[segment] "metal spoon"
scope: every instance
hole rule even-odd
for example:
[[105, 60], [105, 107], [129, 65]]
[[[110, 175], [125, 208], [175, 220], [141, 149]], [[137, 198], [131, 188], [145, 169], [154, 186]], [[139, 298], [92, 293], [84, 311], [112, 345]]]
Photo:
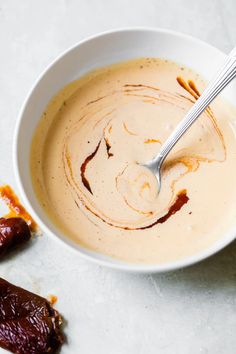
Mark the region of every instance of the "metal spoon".
[[165, 159], [174, 146], [188, 129], [197, 119], [209, 105], [220, 92], [235, 78], [236, 74], [236, 47], [230, 53], [227, 58], [223, 66], [219, 71], [215, 78], [212, 79], [196, 102], [191, 108], [180, 123], [177, 126], [163, 145], [158, 153], [155, 158], [148, 162], [142, 165], [149, 169], [156, 176], [158, 184], [158, 192], [161, 188], [161, 168]]

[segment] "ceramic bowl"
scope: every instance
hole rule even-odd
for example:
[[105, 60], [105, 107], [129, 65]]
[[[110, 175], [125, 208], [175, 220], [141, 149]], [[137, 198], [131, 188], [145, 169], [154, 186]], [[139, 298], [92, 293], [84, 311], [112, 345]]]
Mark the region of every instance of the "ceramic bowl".
[[[15, 174], [23, 202], [44, 233], [52, 237], [57, 241], [61, 241], [64, 245], [77, 252], [78, 256], [82, 256], [99, 264], [122, 270], [141, 273], [164, 272], [187, 266], [209, 257], [230, 243], [235, 238], [236, 227], [225, 234], [216, 242], [203, 251], [177, 261], [163, 264], [152, 264], [146, 265], [126, 263], [88, 250], [83, 248], [66, 237], [50, 220], [42, 208], [34, 192], [30, 172], [29, 160], [32, 137], [42, 113], [51, 98], [64, 86], [92, 69], [121, 61], [139, 57], [160, 57], [172, 60], [190, 67], [207, 79], [210, 79], [224, 59], [226, 55], [217, 49], [195, 38], [168, 30], [143, 28], [130, 28], [110, 31], [96, 35], [80, 42], [59, 56], [43, 73], [34, 85], [24, 103], [18, 118], [14, 140], [14, 166]], [[236, 92], [235, 85], [231, 84], [223, 93], [231, 102], [236, 102]]]

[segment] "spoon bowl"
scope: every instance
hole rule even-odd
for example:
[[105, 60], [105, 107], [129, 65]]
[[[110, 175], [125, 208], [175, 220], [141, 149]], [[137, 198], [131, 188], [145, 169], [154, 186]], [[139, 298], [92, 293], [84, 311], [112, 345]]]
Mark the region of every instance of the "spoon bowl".
[[161, 181], [162, 183], [161, 176], [161, 169], [163, 161], [162, 159], [162, 155], [158, 154], [155, 158], [144, 164], [141, 165], [147, 168], [155, 175], [157, 181], [158, 189], [157, 187], [158, 195], [161, 189]]

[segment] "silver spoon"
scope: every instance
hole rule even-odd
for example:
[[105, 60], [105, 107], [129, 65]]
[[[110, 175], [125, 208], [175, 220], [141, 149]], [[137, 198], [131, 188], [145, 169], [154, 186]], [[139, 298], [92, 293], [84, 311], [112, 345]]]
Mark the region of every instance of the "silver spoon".
[[235, 78], [236, 74], [236, 47], [230, 53], [227, 58], [223, 66], [219, 71], [216, 77], [211, 80], [205, 89], [202, 94], [188, 112], [183, 119], [177, 126], [168, 138], [155, 158], [148, 162], [142, 165], [149, 169], [156, 176], [158, 184], [158, 193], [161, 188], [161, 168], [165, 159], [174, 146], [188, 129], [197, 119], [204, 111], [219, 93]]

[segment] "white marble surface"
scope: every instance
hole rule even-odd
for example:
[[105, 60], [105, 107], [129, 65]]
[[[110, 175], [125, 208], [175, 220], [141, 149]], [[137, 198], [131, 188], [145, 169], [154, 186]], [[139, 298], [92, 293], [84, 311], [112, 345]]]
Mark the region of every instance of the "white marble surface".
[[[59, 297], [57, 308], [61, 311], [67, 322], [65, 330], [68, 338], [68, 344], [63, 346], [62, 353], [89, 354], [192, 354], [202, 353], [222, 354], [235, 354], [236, 347], [236, 242], [221, 253], [200, 264], [184, 270], [164, 275], [142, 276], [119, 273], [89, 263], [79, 258], [59, 244], [43, 235], [26, 248], [0, 264], [0, 275], [6, 279], [45, 296], [52, 293]], [[236, 44], [236, 0], [65, 0], [0, 0], [0, 41], [1, 45], [0, 64], [0, 130], [1, 134], [0, 151], [1, 160], [0, 181], [8, 183], [15, 187], [12, 165], [12, 150], [13, 132], [18, 111], [28, 91], [39, 74], [59, 53], [86, 36], [108, 29], [123, 26], [154, 26], [170, 28], [191, 34], [209, 42], [226, 51]]]

